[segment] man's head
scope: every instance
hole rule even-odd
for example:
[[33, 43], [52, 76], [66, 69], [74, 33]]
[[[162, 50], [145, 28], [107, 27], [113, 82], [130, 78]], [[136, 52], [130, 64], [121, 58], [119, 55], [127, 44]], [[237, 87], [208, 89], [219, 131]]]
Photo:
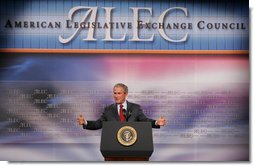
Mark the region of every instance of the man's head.
[[114, 99], [117, 104], [121, 104], [124, 103], [125, 99], [126, 100], [128, 93], [128, 87], [125, 85], [121, 83], [118, 83], [114, 85], [113, 90]]

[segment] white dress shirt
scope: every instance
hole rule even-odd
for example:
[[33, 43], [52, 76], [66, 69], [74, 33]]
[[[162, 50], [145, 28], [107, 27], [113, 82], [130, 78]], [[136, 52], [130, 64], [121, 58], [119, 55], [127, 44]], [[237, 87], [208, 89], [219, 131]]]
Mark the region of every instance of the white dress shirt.
[[[123, 109], [127, 110], [127, 101], [125, 99], [125, 102], [121, 105], [123, 105]], [[122, 104], [117, 104], [117, 107], [118, 115], [120, 115], [120, 105]]]

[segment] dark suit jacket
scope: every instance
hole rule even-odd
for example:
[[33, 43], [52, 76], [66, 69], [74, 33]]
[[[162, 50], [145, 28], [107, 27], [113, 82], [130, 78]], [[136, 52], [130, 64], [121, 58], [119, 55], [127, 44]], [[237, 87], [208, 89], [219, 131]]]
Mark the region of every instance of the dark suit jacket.
[[[101, 129], [102, 127], [102, 122], [105, 121], [120, 121], [120, 120], [117, 109], [117, 105], [116, 104], [112, 104], [104, 108], [104, 111], [98, 120], [94, 121], [87, 121], [87, 125], [83, 125], [84, 130], [85, 129], [94, 130]], [[149, 121], [152, 123], [152, 127], [155, 128], [160, 128], [160, 126], [156, 126], [155, 124], [155, 120], [147, 118], [144, 114], [139, 104], [131, 103], [127, 101], [127, 108], [130, 113], [130, 115], [128, 119], [129, 122], [138, 121]]]

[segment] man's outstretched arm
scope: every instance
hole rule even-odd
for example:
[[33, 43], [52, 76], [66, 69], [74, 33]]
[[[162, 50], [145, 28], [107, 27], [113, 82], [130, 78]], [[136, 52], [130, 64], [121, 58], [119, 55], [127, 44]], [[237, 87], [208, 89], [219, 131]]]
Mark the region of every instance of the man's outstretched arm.
[[102, 127], [102, 122], [105, 121], [106, 121], [106, 119], [104, 115], [104, 112], [99, 119], [95, 121], [87, 121], [83, 115], [79, 115], [78, 119], [77, 117], [77, 123], [78, 121], [79, 125], [82, 125], [84, 129], [93, 130], [101, 129]]

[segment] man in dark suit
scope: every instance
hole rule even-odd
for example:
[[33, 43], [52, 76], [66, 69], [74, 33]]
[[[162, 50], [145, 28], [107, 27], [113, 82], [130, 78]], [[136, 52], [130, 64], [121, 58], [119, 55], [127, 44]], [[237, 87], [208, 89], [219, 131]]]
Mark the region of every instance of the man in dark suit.
[[94, 121], [88, 121], [83, 117], [85, 116], [81, 115], [77, 118], [77, 122], [81, 125], [82, 125], [84, 129], [94, 130], [101, 129], [102, 127], [102, 122], [105, 121], [123, 121], [121, 122], [128, 121], [150, 121], [152, 125], [153, 128], [160, 128], [160, 126], [164, 126], [166, 123], [166, 121], [163, 116], [156, 120], [150, 119], [145, 116], [140, 106], [140, 105], [133, 103], [129, 102], [126, 100], [128, 93], [128, 87], [121, 83], [119, 83], [114, 86], [113, 90], [115, 103], [105, 107], [104, 111], [98, 120]]

